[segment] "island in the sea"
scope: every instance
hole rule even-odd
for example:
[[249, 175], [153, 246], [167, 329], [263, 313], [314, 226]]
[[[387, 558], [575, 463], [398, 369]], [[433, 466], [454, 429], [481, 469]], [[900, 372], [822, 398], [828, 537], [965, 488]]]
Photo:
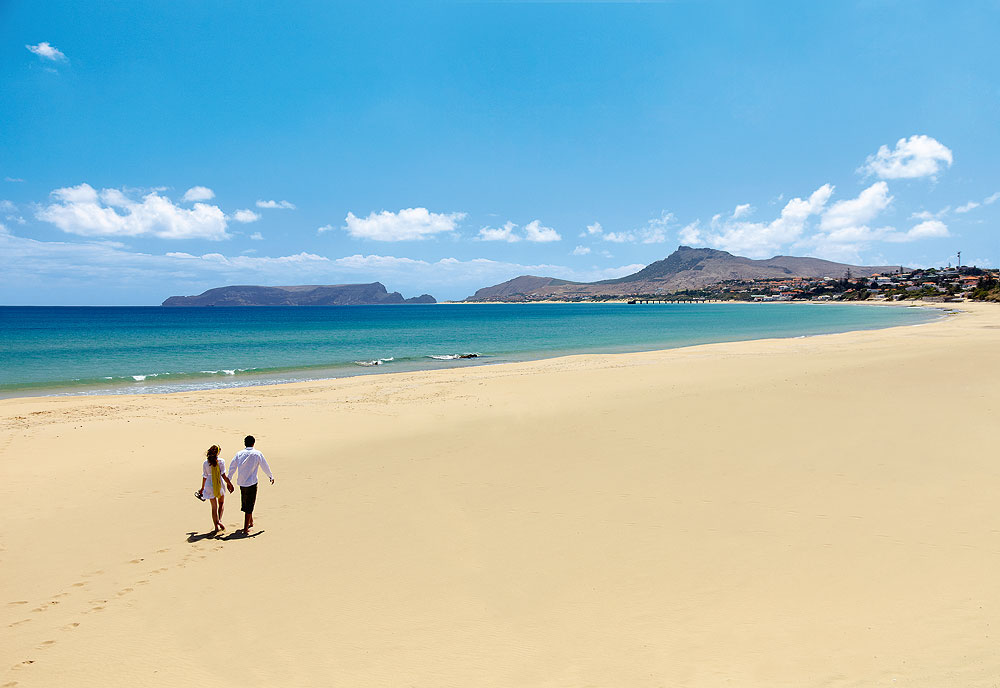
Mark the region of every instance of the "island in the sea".
[[238, 285], [212, 288], [197, 296], [172, 296], [163, 301], [162, 306], [310, 306], [412, 304], [436, 304], [436, 299], [428, 294], [406, 299], [398, 292], [388, 292], [385, 286], [379, 282], [365, 284], [270, 286]]

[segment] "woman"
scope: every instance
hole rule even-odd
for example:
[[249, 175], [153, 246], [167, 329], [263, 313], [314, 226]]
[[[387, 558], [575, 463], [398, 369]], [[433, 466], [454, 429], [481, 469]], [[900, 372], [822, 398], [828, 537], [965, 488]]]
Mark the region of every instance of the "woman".
[[207, 451], [206, 455], [207, 459], [203, 465], [203, 477], [202, 486], [196, 495], [202, 500], [209, 499], [211, 503], [214, 532], [226, 529], [222, 521], [224, 506], [224, 492], [222, 488], [223, 480], [231, 493], [235, 490], [225, 471], [225, 462], [219, 460], [219, 453], [222, 449], [217, 445], [213, 445]]

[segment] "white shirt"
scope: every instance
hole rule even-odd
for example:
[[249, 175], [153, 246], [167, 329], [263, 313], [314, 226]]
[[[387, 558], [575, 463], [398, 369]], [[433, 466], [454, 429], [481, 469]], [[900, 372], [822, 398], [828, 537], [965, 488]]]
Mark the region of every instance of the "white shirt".
[[248, 487], [258, 483], [257, 468], [262, 468], [269, 478], [273, 480], [273, 475], [262, 453], [254, 448], [248, 447], [235, 455], [230, 464], [229, 475], [231, 480], [235, 475], [237, 486]]
[[[207, 499], [211, 499], [215, 498], [211, 466], [207, 460], [203, 464], [203, 477], [205, 480], [203, 491], [203, 496]], [[220, 471], [220, 494], [224, 496], [225, 492], [225, 482], [224, 478], [227, 474], [226, 471], [225, 462], [221, 460], [217, 460], [218, 467]]]

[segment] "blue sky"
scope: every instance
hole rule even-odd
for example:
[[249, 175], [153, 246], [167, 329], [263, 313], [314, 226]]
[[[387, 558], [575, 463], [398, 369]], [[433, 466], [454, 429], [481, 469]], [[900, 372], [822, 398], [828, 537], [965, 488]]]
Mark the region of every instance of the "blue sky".
[[667, 255], [680, 244], [718, 247], [745, 256], [810, 255], [863, 264], [945, 265], [961, 250], [965, 264], [999, 265], [1000, 175], [1000, 7], [999, 3], [849, 2], [300, 2], [45, 3], [0, 1], [0, 304], [147, 304], [225, 284], [287, 284], [383, 281], [390, 290], [458, 299], [483, 286], [526, 273], [585, 280], [619, 276]]

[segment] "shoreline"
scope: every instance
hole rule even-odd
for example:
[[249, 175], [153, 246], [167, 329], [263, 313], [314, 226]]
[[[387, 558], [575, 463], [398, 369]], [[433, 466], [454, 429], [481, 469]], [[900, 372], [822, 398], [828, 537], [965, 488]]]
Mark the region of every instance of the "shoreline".
[[[1000, 373], [990, 363], [1000, 343], [1000, 309], [994, 304], [960, 304], [962, 313], [925, 324], [794, 339], [749, 340], [629, 354], [583, 354], [539, 361], [167, 395], [40, 397], [0, 400], [0, 544], [6, 596], [0, 633], [0, 682], [19, 686], [177, 685], [196, 673], [206, 686], [281, 685], [629, 686], [745, 686], [805, 688], [844, 684], [944, 687], [988, 684], [1000, 671], [990, 627], [1000, 625], [1000, 518], [995, 507], [995, 409], [1000, 407]], [[246, 433], [254, 433], [278, 480], [260, 488], [254, 538], [208, 537], [208, 506], [191, 500], [207, 445], [220, 443], [228, 460]], [[256, 648], [253, 663], [219, 662], [215, 632], [230, 646]], [[229, 499], [224, 520], [232, 532], [239, 523], [238, 500]], [[204, 612], [210, 600], [220, 600], [218, 620]]]
[[[402, 360], [391, 366], [365, 365], [358, 363], [321, 364], [299, 367], [278, 367], [271, 369], [256, 370], [214, 371], [216, 376], [198, 375], [191, 373], [149, 373], [132, 377], [132, 383], [124, 377], [112, 381], [81, 384], [60, 384], [38, 383], [0, 391], [0, 400], [39, 397], [75, 397], [79, 396], [116, 397], [138, 395], [155, 395], [227, 389], [254, 388], [365, 376], [454, 369], [487, 365], [502, 365], [588, 354], [615, 355], [686, 348], [714, 342], [694, 342], [671, 346], [657, 345], [629, 347], [614, 352], [607, 347], [588, 350], [546, 350], [497, 354], [479, 354], [471, 359], [432, 362], [424, 360], [433, 356]], [[940, 310], [945, 317], [950, 309], [944, 304], [935, 303], [861, 302], [836, 302], [841, 305], [902, 307]], [[770, 337], [762, 339], [808, 337], [856, 331], [877, 330], [909, 325], [888, 324], [883, 326], [844, 330], [840, 332]], [[718, 302], [758, 306], [814, 304], [827, 307], [827, 302]], [[745, 339], [730, 339], [715, 343], [753, 341]], [[492, 303], [488, 305], [526, 305], [514, 303]], [[332, 373], [310, 376], [308, 371]], [[531, 302], [558, 304], [567, 302]], [[145, 383], [140, 389], [137, 383]]]

